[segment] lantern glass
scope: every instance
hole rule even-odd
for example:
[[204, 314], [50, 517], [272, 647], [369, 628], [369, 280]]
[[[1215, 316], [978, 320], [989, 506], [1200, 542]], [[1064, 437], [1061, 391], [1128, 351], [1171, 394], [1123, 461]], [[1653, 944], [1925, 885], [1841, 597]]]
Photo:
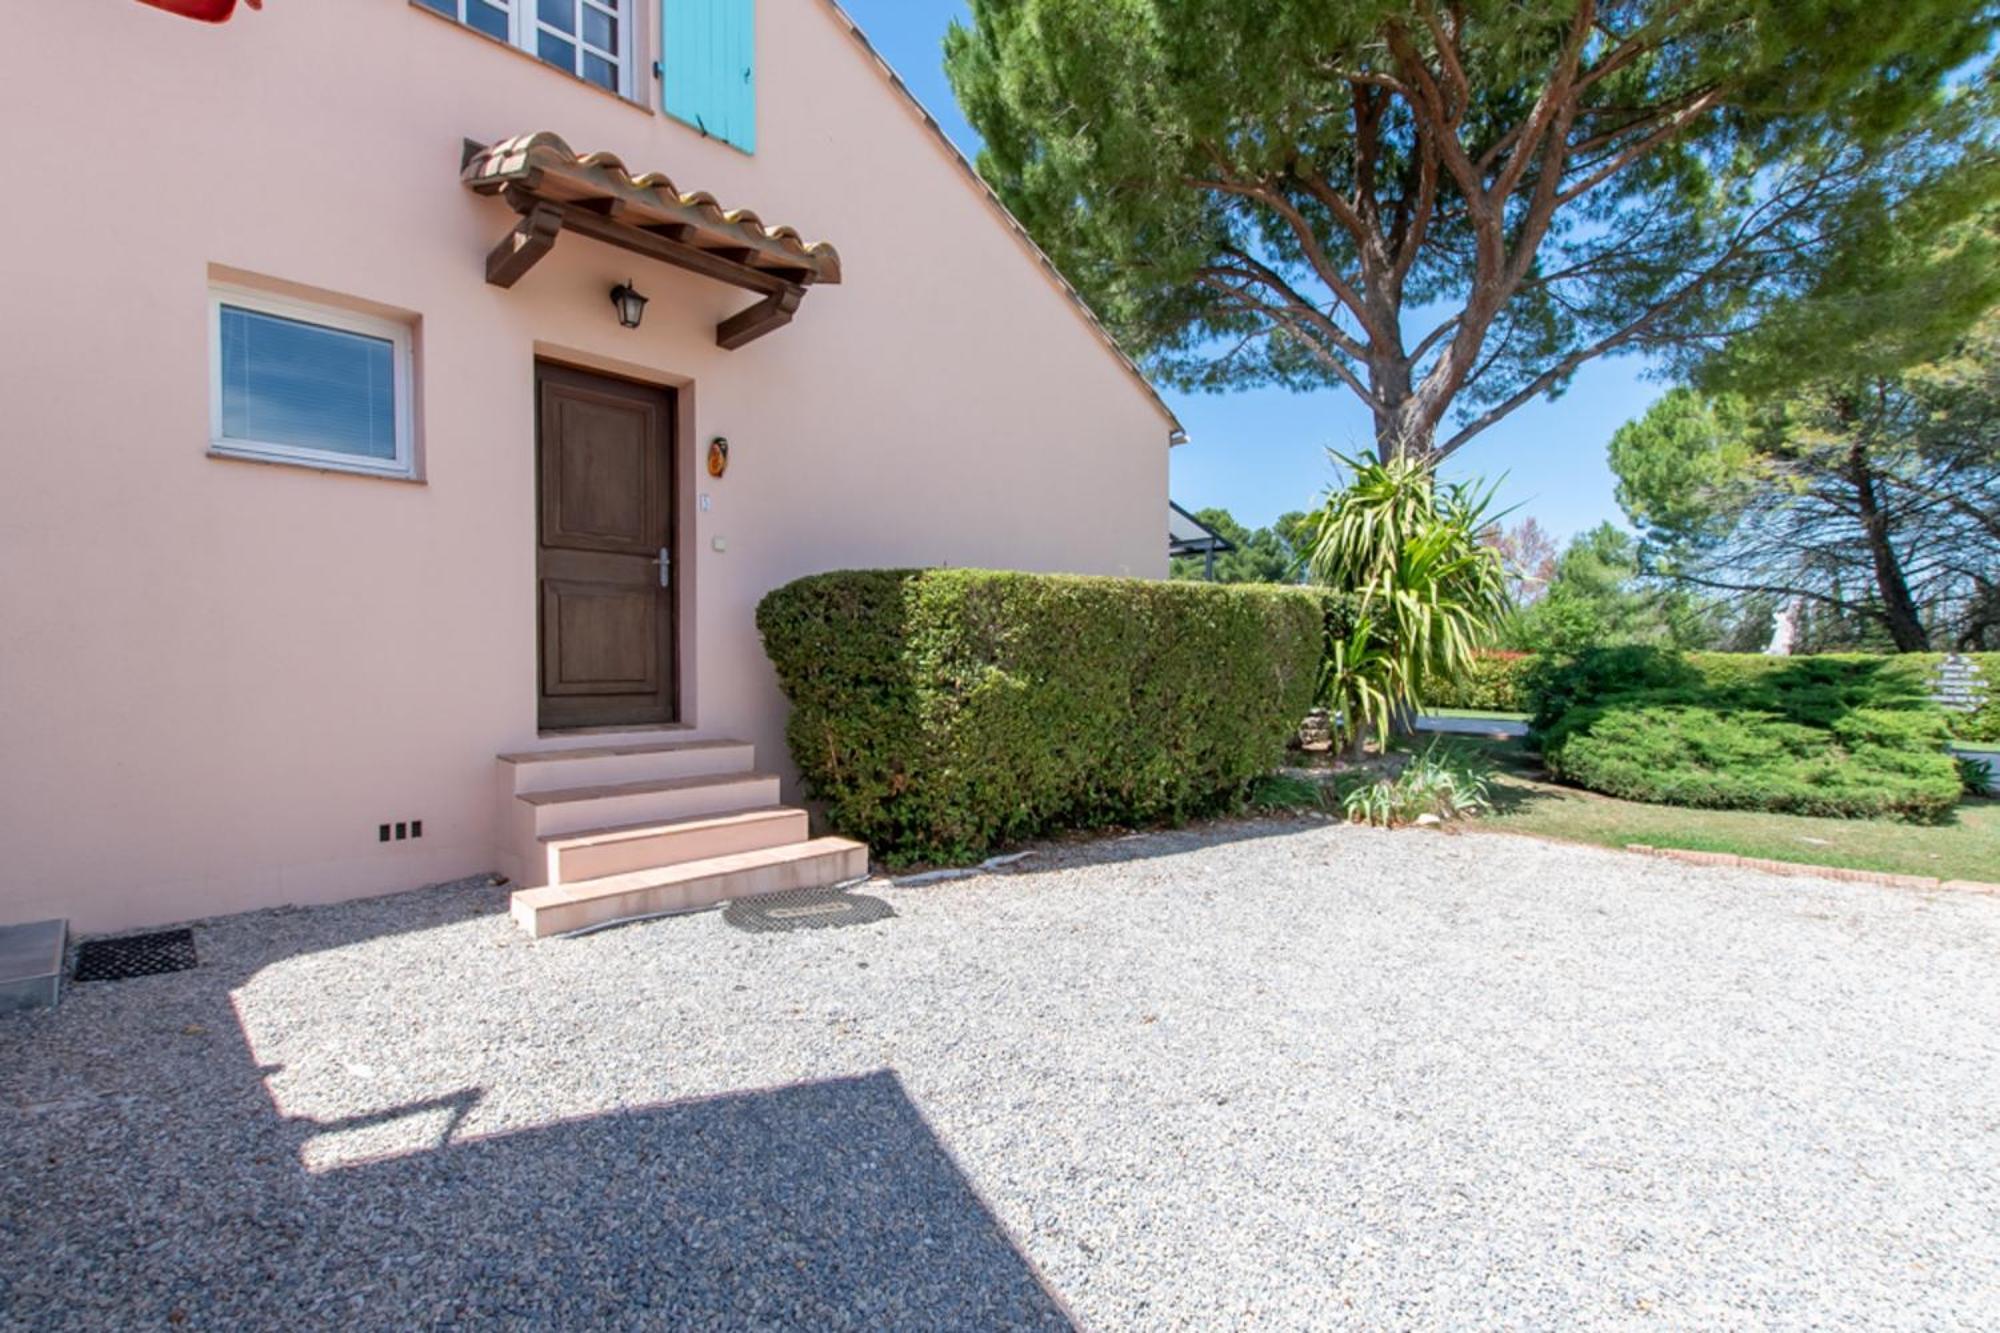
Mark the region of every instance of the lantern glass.
[[610, 296], [617, 311], [620, 324], [627, 329], [635, 329], [640, 326], [648, 299], [640, 294], [627, 281], [612, 289]]

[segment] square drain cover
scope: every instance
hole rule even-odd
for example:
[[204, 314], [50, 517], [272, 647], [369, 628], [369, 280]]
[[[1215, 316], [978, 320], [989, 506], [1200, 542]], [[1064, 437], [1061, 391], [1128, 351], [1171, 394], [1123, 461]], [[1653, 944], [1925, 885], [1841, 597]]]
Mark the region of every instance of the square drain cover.
[[180, 929], [108, 939], [91, 940], [79, 945], [73, 978], [76, 982], [126, 979], [193, 969], [198, 965], [192, 929]]

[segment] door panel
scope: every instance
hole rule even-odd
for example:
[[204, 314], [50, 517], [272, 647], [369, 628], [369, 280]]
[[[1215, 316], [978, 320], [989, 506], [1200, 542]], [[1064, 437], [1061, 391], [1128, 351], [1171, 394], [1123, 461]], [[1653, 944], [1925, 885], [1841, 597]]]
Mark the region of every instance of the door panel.
[[673, 400], [669, 391], [549, 365], [537, 365], [540, 589], [540, 726], [548, 728], [660, 723], [675, 720], [674, 592], [658, 561], [673, 545]]

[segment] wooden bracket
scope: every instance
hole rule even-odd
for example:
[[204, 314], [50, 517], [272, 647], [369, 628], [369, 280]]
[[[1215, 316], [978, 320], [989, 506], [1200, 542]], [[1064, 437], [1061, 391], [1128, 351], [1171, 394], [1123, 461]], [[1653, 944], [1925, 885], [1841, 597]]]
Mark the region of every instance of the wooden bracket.
[[693, 229], [680, 224], [635, 224], [622, 218], [627, 206], [618, 199], [580, 204], [537, 198], [524, 188], [510, 185], [499, 193], [520, 215], [516, 224], [487, 255], [487, 283], [504, 288], [512, 287], [551, 249], [564, 232], [586, 236], [701, 275], [759, 293], [763, 299], [718, 324], [717, 345], [726, 350], [735, 350], [792, 322], [810, 282], [810, 270], [754, 266], [749, 248], [731, 247], [704, 248], [692, 243]]
[[489, 252], [486, 265], [486, 280], [493, 285], [509, 289], [552, 249], [563, 226], [564, 215], [561, 209], [549, 203], [538, 203], [523, 214], [515, 227]]
[[804, 291], [803, 287], [792, 287], [775, 293], [723, 321], [717, 328], [717, 345], [725, 350], [735, 350], [754, 340], [789, 324], [802, 302]]

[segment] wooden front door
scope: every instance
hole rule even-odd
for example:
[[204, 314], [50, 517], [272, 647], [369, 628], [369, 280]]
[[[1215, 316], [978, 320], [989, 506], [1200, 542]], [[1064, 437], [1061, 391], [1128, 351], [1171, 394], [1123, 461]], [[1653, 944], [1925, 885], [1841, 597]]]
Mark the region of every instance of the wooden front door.
[[539, 516], [540, 726], [547, 728], [652, 724], [676, 720], [675, 598], [672, 584], [674, 401], [671, 391], [551, 365], [537, 364]]

